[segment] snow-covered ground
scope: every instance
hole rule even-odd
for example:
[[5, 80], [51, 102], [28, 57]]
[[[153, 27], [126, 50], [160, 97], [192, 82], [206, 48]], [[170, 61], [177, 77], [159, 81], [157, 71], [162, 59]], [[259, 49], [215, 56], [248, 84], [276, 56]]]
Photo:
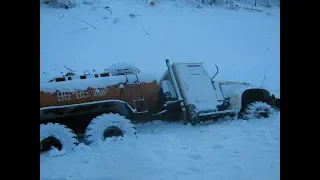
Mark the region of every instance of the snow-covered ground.
[[74, 152], [55, 157], [51, 157], [45, 154], [40, 157], [41, 171], [41, 178], [46, 179], [102, 180], [125, 180], [130, 179], [153, 180], [197, 180], [195, 179], [208, 180], [216, 179], [223, 180], [280, 180], [280, 113], [274, 117], [266, 119], [255, 119], [248, 121], [239, 120], [235, 121], [226, 121], [210, 122], [196, 126], [184, 126], [179, 123], [158, 123], [138, 126], [137, 129], [139, 133], [138, 138], [125, 137], [122, 141], [108, 142], [99, 147], [89, 147], [82, 144]]
[[[269, 10], [269, 16], [265, 13], [245, 10], [230, 10], [217, 7], [198, 9], [191, 5], [179, 3], [175, 5], [174, 1], [163, 1], [155, 7], [147, 6], [140, 0], [114, 0], [110, 1], [102, 1], [101, 7], [109, 6], [109, 10], [102, 8], [93, 9], [89, 6], [83, 5], [72, 10], [46, 8], [45, 4], [40, 7], [40, 74], [59, 75], [67, 70], [63, 65], [82, 74], [86, 70], [96, 70], [102, 71], [115, 62], [123, 62], [132, 63], [143, 72], [154, 72], [159, 79], [166, 69], [165, 58], [169, 58], [172, 61], [197, 61], [204, 62], [208, 71], [213, 75], [216, 71], [214, 64], [219, 66], [220, 72], [216, 78], [220, 80], [243, 81], [259, 85], [263, 82], [264, 75], [266, 78], [263, 85], [274, 90], [280, 90], [280, 32], [279, 9]], [[42, 81], [46, 81], [48, 76], [41, 76]], [[134, 14], [134, 18], [129, 15]]]
[[[81, 73], [87, 70], [101, 71], [118, 61], [136, 65], [143, 72], [154, 73], [156, 77], [160, 78], [166, 69], [165, 59], [168, 58], [172, 61], [203, 61], [209, 73], [213, 75], [216, 71], [214, 64], [218, 64], [220, 72], [215, 79], [234, 81], [244, 81], [257, 85], [262, 85], [274, 92], [280, 92], [280, 30], [279, 9], [269, 8], [261, 8], [262, 12], [240, 9], [236, 11], [219, 7], [204, 7], [200, 9], [196, 8], [192, 5], [178, 1], [163, 0], [154, 7], [146, 5], [140, 0], [103, 0], [100, 4], [100, 8], [95, 9], [84, 4], [70, 10], [49, 8], [45, 5], [40, 5], [40, 82], [46, 81], [51, 77], [68, 71], [64, 66]], [[236, 180], [263, 179], [273, 180], [280, 179], [279, 157], [280, 157], [279, 114], [273, 118], [245, 121], [226, 121], [210, 123], [194, 127], [173, 123], [138, 126], [139, 139], [127, 138], [117, 142], [107, 142], [101, 147], [88, 147], [81, 144], [75, 152], [53, 157], [45, 154], [40, 156], [41, 172], [41, 179], [110, 180], [141, 179], [151, 180], [164, 179], [168, 180], [177, 179], [203, 180], [220, 179]]]

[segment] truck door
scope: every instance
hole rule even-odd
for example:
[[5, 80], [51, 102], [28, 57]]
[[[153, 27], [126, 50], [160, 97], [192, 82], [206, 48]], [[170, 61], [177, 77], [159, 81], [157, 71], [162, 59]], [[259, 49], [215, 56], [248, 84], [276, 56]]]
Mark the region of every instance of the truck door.
[[205, 107], [209, 107], [216, 110], [216, 105], [221, 104], [220, 100], [222, 95], [218, 88], [214, 89], [210, 76], [206, 72], [201, 64], [192, 64], [182, 63], [180, 64], [176, 64], [175, 69], [178, 81], [179, 81], [181, 92], [186, 104], [193, 104], [197, 106]]

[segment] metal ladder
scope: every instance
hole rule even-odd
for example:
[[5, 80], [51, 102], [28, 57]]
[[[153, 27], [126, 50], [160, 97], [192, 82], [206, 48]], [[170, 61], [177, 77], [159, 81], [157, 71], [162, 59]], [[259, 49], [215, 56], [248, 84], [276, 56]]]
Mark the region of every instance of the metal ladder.
[[[135, 81], [132, 83], [130, 83], [128, 77], [126, 73], [124, 73], [126, 80], [125, 84], [128, 84], [130, 90], [130, 94], [132, 97], [134, 109], [136, 110], [137, 114], [140, 114], [149, 112], [147, 104], [143, 95], [143, 92], [141, 88], [139, 79], [136, 73], [133, 72], [133, 73], [136, 77], [136, 81]], [[132, 92], [132, 87], [133, 87], [137, 85], [140, 91], [141, 96], [138, 98], [135, 97]], [[138, 109], [137, 107], [137, 103], [135, 102], [140, 102], [141, 104], [141, 108]]]

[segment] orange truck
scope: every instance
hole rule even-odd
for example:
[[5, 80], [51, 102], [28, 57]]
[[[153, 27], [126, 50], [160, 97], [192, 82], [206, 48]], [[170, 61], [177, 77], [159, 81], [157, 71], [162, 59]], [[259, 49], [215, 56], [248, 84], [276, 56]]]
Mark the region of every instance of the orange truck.
[[60, 77], [55, 77], [48, 82], [40, 83], [40, 152], [48, 150], [53, 147], [62, 150], [72, 150], [79, 144], [78, 135], [83, 135], [84, 142], [88, 145], [97, 145], [109, 138], [117, 138], [127, 136], [138, 136], [134, 124], [155, 120], [163, 120], [180, 121], [184, 124], [190, 123], [194, 125], [203, 121], [219, 119], [227, 116], [244, 119], [266, 117], [270, 116], [275, 110], [274, 105], [275, 100], [268, 90], [245, 83], [240, 82], [218, 81], [214, 79], [218, 72], [211, 78], [202, 63], [196, 62], [170, 63], [167, 58], [166, 63], [168, 68], [164, 73], [161, 79], [157, 80], [152, 74], [142, 73], [133, 68], [123, 67], [98, 73], [78, 75], [70, 73]]

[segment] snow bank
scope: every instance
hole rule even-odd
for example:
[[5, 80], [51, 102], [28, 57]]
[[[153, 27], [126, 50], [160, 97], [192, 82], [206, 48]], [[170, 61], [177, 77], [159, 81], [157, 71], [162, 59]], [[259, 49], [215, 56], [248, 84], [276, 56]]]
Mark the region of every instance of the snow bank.
[[280, 123], [279, 116], [273, 118], [245, 121], [241, 120], [233, 121], [227, 121], [211, 122], [207, 124], [201, 124], [195, 127], [191, 126], [184, 126], [180, 123], [162, 123], [154, 124], [149, 126], [145, 125], [137, 126], [139, 138], [125, 138], [121, 141], [107, 142], [98, 147], [88, 147], [82, 146], [85, 150], [67, 154], [63, 156], [52, 157], [43, 154], [40, 158], [40, 175], [43, 180], [52, 177], [63, 179], [92, 180], [100, 179], [109, 180], [127, 180], [131, 179], [148, 180], [171, 180], [175, 179], [194, 180], [210, 180], [217, 179], [222, 180], [226, 179], [231, 180], [237, 179], [242, 180], [254, 179], [263, 180], [280, 180]]
[[48, 151], [41, 154], [45, 154], [51, 157], [54, 157], [61, 156], [66, 154], [66, 151], [62, 150], [59, 151], [57, 148], [53, 147], [50, 147], [52, 148]]
[[[210, 64], [217, 64], [220, 71], [216, 78], [233, 81], [243, 81], [259, 85], [261, 84], [261, 77], [265, 76], [269, 79], [264, 82], [265, 87], [273, 89], [279, 89], [279, 78], [280, 57], [279, 42], [279, 17], [257, 12], [252, 12], [245, 10], [233, 11], [220, 8], [212, 8], [197, 9], [190, 5], [175, 7], [167, 1], [162, 1], [153, 8], [143, 5], [137, 1], [119, 0], [117, 1], [108, 1], [112, 13], [102, 8], [94, 10], [89, 6], [85, 5], [68, 10], [57, 10], [42, 6], [40, 10], [41, 18], [41, 39], [40, 69], [53, 75], [57, 75], [66, 70], [62, 65], [65, 65], [78, 73], [88, 69], [104, 70], [113, 63], [123, 61], [134, 64], [142, 72], [150, 72], [155, 73], [159, 79], [166, 70], [165, 58], [169, 58], [171, 62], [180, 61], [193, 61], [204, 62], [205, 66], [211, 77], [216, 71], [216, 67]], [[74, 18], [74, 16], [96, 27], [96, 29]], [[115, 17], [120, 19], [119, 24], [112, 24]], [[129, 13], [140, 14], [137, 18], [130, 17]], [[77, 30], [87, 28], [87, 30], [79, 32]], [[227, 53], [228, 49], [232, 49], [232, 53]], [[103, 6], [108, 2], [104, 1]]]

